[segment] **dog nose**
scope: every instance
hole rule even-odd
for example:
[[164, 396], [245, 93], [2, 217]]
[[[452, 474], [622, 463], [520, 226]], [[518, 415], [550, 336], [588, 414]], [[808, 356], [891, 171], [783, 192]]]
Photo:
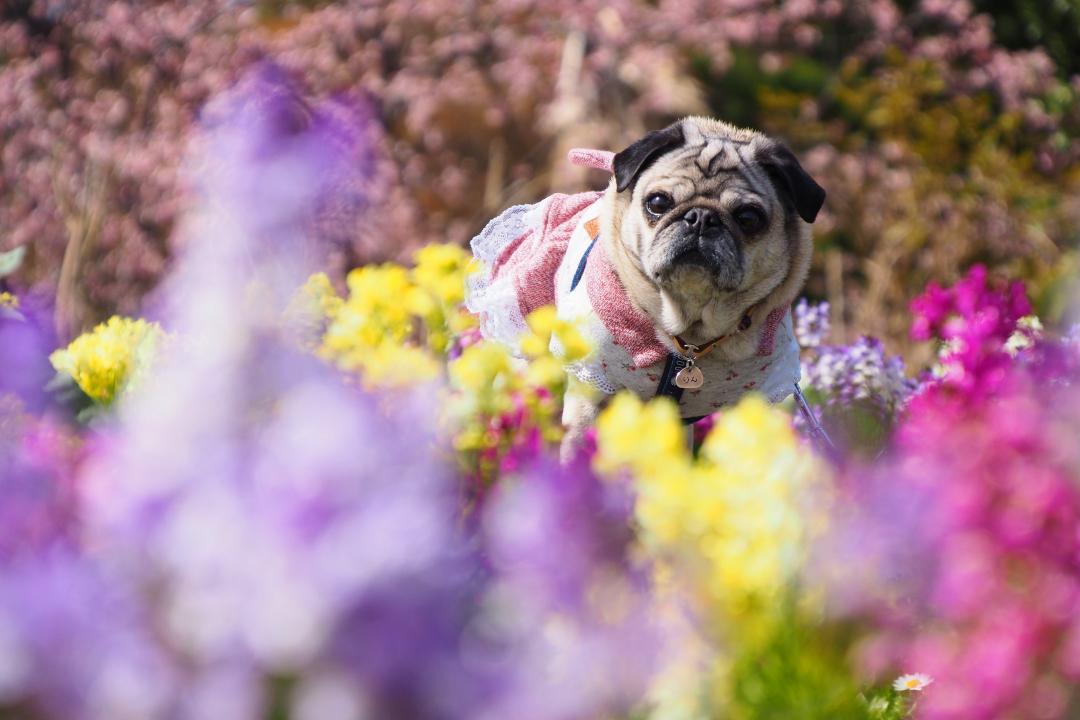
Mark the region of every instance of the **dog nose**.
[[721, 227], [721, 221], [719, 215], [709, 208], [696, 207], [689, 210], [683, 215], [682, 220], [693, 230], [699, 234]]

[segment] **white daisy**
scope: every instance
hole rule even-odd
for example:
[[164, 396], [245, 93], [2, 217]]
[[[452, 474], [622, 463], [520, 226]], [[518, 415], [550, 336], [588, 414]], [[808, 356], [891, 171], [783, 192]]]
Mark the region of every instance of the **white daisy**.
[[905, 674], [897, 678], [893, 684], [893, 688], [897, 691], [903, 692], [908, 691], [920, 691], [933, 682], [933, 678], [925, 673], [914, 673], [910, 674]]

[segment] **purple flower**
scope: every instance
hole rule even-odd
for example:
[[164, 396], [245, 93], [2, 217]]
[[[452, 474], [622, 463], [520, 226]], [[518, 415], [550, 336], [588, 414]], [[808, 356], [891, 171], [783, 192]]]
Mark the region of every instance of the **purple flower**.
[[51, 315], [43, 305], [32, 298], [23, 298], [19, 313], [0, 313], [0, 374], [0, 396], [14, 395], [31, 410], [40, 411], [47, 403], [46, 386], [54, 374], [47, 355], [58, 345], [51, 327]]
[[820, 346], [825, 342], [831, 330], [831, 326], [829, 317], [830, 307], [828, 302], [809, 304], [805, 298], [800, 298], [798, 302], [794, 307], [794, 328], [797, 340], [802, 348], [811, 348]]
[[485, 540], [498, 581], [489, 596], [510, 640], [508, 648], [513, 654], [505, 694], [487, 708], [483, 718], [513, 717], [531, 720], [625, 715], [643, 697], [656, 664], [659, 640], [644, 569], [635, 570], [630, 560], [634, 537], [629, 527], [633, 504], [629, 489], [614, 482], [603, 482], [589, 470], [587, 458], [581, 458], [565, 468], [552, 461], [536, 461], [517, 477], [504, 479], [487, 503], [484, 519]]
[[[255, 718], [286, 711], [299, 718], [339, 716], [343, 707], [383, 718], [578, 718], [625, 710], [643, 694], [653, 658], [643, 577], [630, 564], [629, 499], [614, 486], [602, 484], [587, 469], [525, 464], [519, 482], [500, 487], [496, 502], [462, 519], [460, 486], [435, 433], [434, 387], [382, 396], [365, 393], [324, 363], [296, 349], [279, 315], [297, 280], [310, 219], [342, 188], [335, 183], [295, 188], [336, 165], [326, 150], [347, 134], [295, 119], [289, 86], [280, 74], [266, 70], [221, 103], [234, 111], [208, 126], [199, 151], [216, 148], [196, 179], [202, 202], [184, 224], [187, 247], [159, 299], [161, 322], [177, 335], [149, 375], [99, 427], [69, 496], [64, 478], [34, 469], [25, 451], [0, 459], [0, 469], [16, 469], [0, 483], [18, 516], [0, 530], [0, 707], [14, 706], [44, 717], [174, 716]], [[524, 463], [532, 448], [523, 445], [515, 461]]]
[[53, 548], [38, 555], [0, 564], [0, 706], [23, 708], [34, 716], [83, 719], [131, 716], [161, 716], [173, 695], [178, 672], [156, 641], [135, 593], [125, 579], [110, 572], [107, 565], [90, 555]]
[[[1074, 689], [1080, 670], [1080, 488], [1080, 452], [1075, 441], [1080, 429], [1080, 368], [1058, 344], [1037, 338], [1014, 359], [1003, 346], [1028, 306], [1018, 285], [992, 288], [978, 268], [951, 289], [933, 288], [915, 303], [921, 333], [953, 341], [946, 355], [953, 362], [944, 378], [927, 384], [908, 404], [885, 459], [870, 468], [848, 467], [845, 488], [850, 504], [834, 518], [833, 541], [822, 554], [854, 570], [830, 585], [845, 606], [865, 609], [876, 630], [855, 652], [859, 662], [870, 674], [918, 669], [936, 678], [919, 699], [919, 716], [937, 720], [994, 718], [1027, 713], [1036, 705], [1045, 717], [1063, 717], [1076, 698]], [[818, 572], [828, 578], [827, 560]]]
[[848, 346], [819, 346], [811, 356], [803, 361], [802, 374], [806, 386], [822, 396], [826, 404], [844, 406], [859, 402], [875, 408], [885, 417], [889, 417], [901, 407], [914, 389], [914, 383], [906, 377], [904, 363], [899, 356], [889, 357], [880, 341], [874, 338], [863, 337]]

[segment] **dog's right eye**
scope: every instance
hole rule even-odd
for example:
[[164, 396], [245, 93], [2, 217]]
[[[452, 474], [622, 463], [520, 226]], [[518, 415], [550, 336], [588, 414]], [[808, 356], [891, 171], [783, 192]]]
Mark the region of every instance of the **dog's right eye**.
[[665, 193], [651, 193], [645, 200], [644, 204], [647, 212], [652, 216], [659, 217], [669, 210], [674, 206], [674, 202], [672, 198]]

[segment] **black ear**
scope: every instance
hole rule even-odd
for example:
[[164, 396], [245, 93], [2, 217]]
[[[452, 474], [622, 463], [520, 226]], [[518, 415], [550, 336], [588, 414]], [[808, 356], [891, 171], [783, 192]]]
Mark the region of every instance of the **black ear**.
[[783, 144], [777, 143], [759, 153], [758, 161], [769, 175], [778, 193], [792, 203], [801, 218], [808, 223], [813, 223], [825, 200], [826, 192], [802, 167], [790, 149]]
[[637, 177], [660, 155], [682, 145], [684, 141], [683, 133], [679, 124], [674, 124], [662, 130], [651, 132], [615, 155], [612, 163], [617, 183], [617, 191], [622, 192], [632, 185]]

